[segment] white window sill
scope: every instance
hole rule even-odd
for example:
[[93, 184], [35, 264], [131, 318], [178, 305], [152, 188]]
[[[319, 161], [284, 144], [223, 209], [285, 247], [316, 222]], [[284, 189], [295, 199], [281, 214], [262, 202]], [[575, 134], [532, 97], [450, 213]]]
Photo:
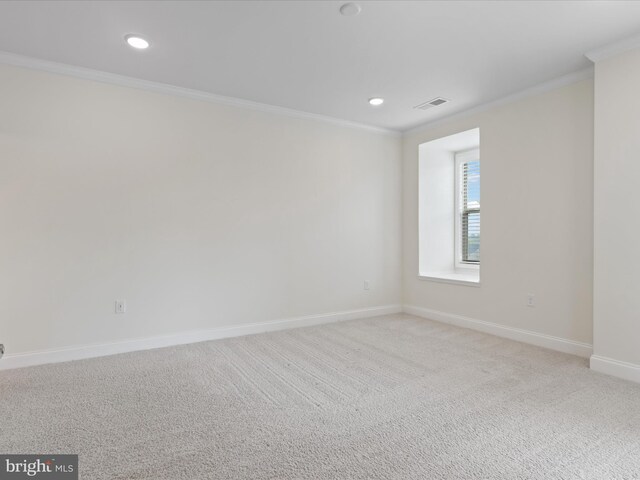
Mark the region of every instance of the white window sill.
[[470, 270], [443, 272], [427, 272], [419, 275], [419, 279], [437, 282], [469, 286], [480, 287], [479, 269], [474, 270], [468, 269]]

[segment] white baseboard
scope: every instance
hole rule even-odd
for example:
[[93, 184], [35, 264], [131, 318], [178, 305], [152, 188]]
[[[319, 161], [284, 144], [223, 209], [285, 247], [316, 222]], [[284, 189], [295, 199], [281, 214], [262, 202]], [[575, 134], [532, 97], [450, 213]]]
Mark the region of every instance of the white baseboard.
[[640, 365], [622, 361], [598, 355], [592, 355], [590, 358], [590, 368], [597, 372], [640, 383]]
[[566, 353], [577, 355], [582, 357], [589, 358], [592, 353], [592, 345], [563, 338], [548, 335], [522, 329], [510, 327], [463, 316], [410, 305], [404, 305], [402, 310], [406, 313], [441, 322], [475, 330], [518, 341]]
[[15, 354], [6, 354], [0, 361], [0, 370], [4, 370], [53, 363], [97, 357], [123, 353], [212, 340], [280, 330], [370, 317], [402, 312], [402, 305], [388, 305], [376, 307], [321, 314], [264, 322], [185, 332], [169, 335], [134, 339], [108, 343], [74, 346], [61, 349], [30, 352]]

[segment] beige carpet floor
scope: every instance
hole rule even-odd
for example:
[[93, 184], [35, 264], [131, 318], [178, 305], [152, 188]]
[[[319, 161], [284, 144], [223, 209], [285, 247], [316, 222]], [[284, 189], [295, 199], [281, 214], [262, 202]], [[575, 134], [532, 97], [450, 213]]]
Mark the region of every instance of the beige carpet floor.
[[39, 367], [0, 372], [0, 453], [79, 453], [82, 479], [297, 479], [640, 479], [640, 386], [588, 371], [587, 360], [405, 315], [394, 315]]

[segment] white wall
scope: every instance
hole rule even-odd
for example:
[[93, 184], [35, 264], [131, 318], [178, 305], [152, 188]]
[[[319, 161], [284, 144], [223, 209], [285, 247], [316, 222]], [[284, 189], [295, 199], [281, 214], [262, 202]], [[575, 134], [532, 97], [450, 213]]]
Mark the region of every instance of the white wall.
[[418, 172], [418, 179], [419, 237], [421, 241], [419, 251], [419, 274], [424, 275], [454, 270], [455, 194], [455, 167], [454, 154], [450, 151], [431, 146], [429, 143], [418, 146], [420, 150]]
[[[13, 353], [109, 342], [401, 303], [401, 283], [405, 304], [589, 344], [592, 340], [593, 81], [588, 80], [405, 135], [405, 139], [346, 127], [159, 94], [2, 65], [0, 75], [0, 341]], [[418, 280], [418, 144], [477, 127], [482, 130], [483, 260], [480, 289]], [[124, 297], [128, 303], [128, 314], [115, 316], [113, 301]], [[536, 308], [525, 307], [527, 292], [536, 294]], [[371, 291], [362, 290], [364, 279], [371, 281]]]
[[[399, 137], [231, 107], [0, 65], [0, 341], [13, 353], [105, 342], [398, 303], [400, 299], [401, 174]], [[114, 315], [114, 299], [127, 299], [128, 313]], [[363, 291], [363, 280], [371, 281], [371, 290]]]
[[[404, 137], [403, 189], [403, 224], [404, 300], [405, 304], [492, 323], [514, 329], [520, 329], [588, 344], [592, 342], [593, 154], [593, 80], [584, 80], [577, 83], [408, 134]], [[482, 164], [482, 265], [481, 286], [477, 288], [418, 279], [418, 144], [476, 127], [480, 127]], [[534, 308], [526, 306], [527, 293], [535, 293], [537, 304]]]
[[[594, 368], [640, 381], [640, 259], [638, 255], [640, 234], [640, 215], [638, 210], [640, 167], [640, 97], [637, 92], [640, 81], [640, 48], [596, 63], [595, 102], [595, 193], [594, 216], [595, 220], [594, 243], [594, 357], [604, 357], [596, 360]], [[606, 359], [633, 364], [609, 371], [609, 367], [616, 367]]]

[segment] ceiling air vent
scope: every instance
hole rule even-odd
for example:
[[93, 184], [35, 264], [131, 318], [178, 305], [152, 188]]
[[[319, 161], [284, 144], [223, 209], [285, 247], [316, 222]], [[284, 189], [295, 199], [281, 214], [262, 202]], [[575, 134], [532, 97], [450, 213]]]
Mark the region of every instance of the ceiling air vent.
[[440, 97], [438, 97], [431, 100], [418, 105], [413, 107], [415, 109], [426, 110], [430, 108], [442, 105], [449, 102], [450, 100]]

